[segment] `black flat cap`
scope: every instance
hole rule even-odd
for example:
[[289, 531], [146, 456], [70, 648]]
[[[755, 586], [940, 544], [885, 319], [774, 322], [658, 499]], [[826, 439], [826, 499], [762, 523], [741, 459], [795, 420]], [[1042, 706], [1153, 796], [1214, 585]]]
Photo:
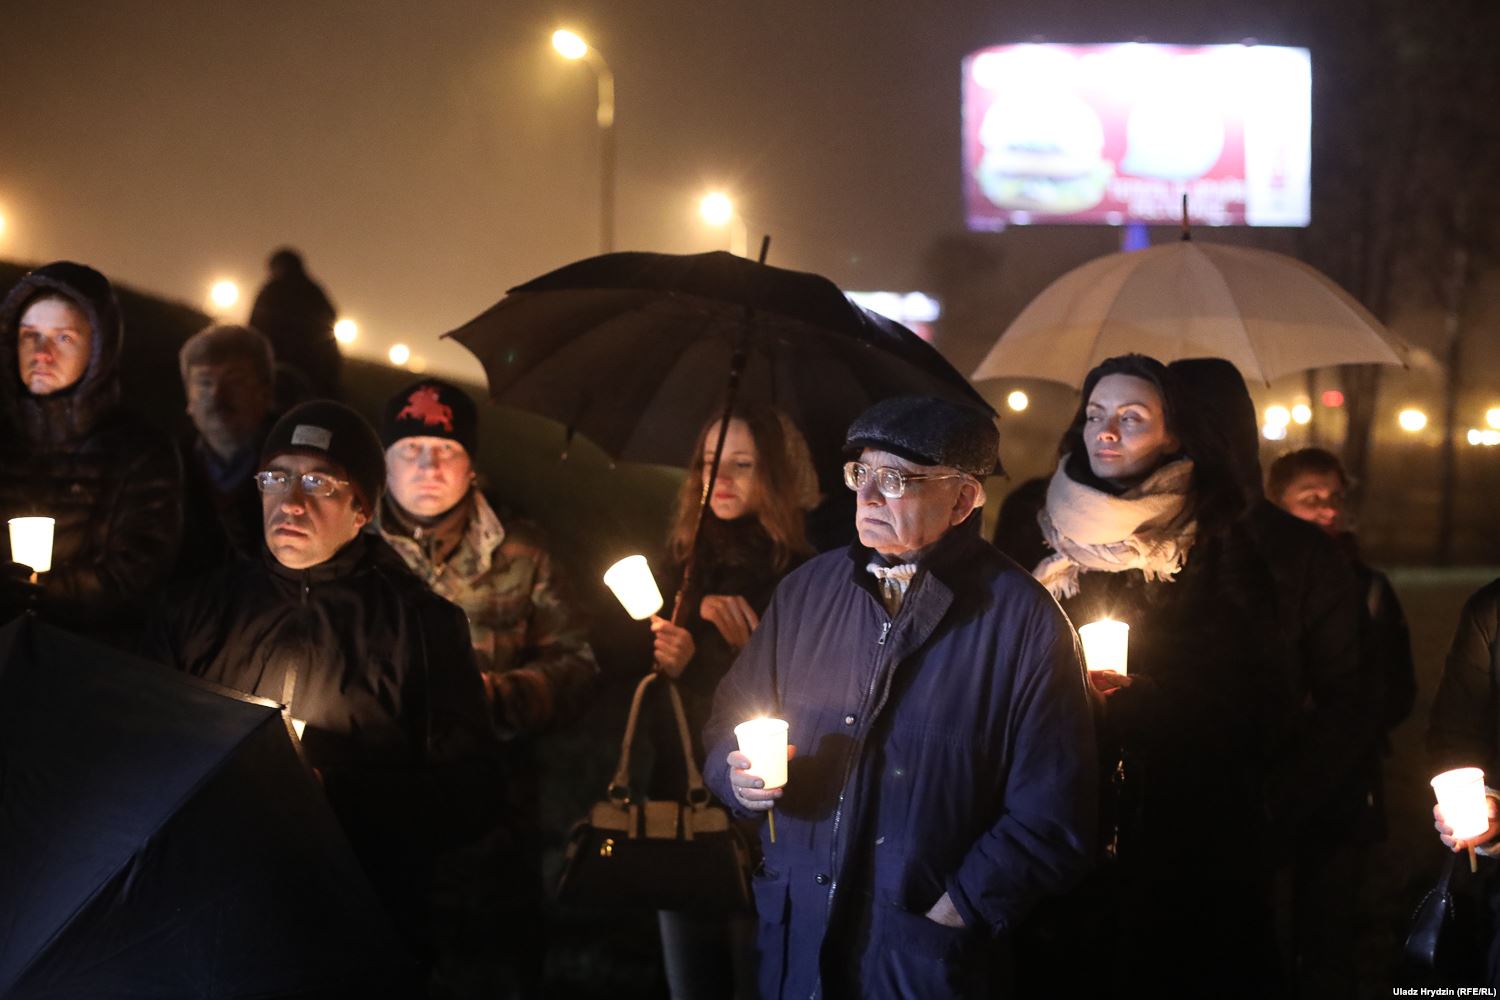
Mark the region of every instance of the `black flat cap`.
[[864, 448], [882, 449], [922, 465], [951, 467], [979, 478], [1004, 473], [998, 457], [999, 435], [993, 418], [980, 410], [934, 397], [895, 397], [873, 404], [850, 425], [844, 449], [853, 454]]

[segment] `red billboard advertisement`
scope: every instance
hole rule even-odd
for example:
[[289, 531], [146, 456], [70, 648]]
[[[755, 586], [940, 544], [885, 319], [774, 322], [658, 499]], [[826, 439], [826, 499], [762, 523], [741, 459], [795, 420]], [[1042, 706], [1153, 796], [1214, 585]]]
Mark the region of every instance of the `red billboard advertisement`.
[[1303, 226], [1308, 225], [1311, 117], [1311, 59], [1307, 49], [1257, 45], [1176, 46], [1129, 43], [1089, 45], [1026, 44], [991, 47], [972, 53], [963, 63], [963, 148], [966, 213], [970, 230], [993, 231], [1013, 224], [1066, 223], [1121, 225], [1131, 222], [1163, 223], [1180, 221], [1182, 196], [1187, 194], [1191, 222], [1202, 225]]

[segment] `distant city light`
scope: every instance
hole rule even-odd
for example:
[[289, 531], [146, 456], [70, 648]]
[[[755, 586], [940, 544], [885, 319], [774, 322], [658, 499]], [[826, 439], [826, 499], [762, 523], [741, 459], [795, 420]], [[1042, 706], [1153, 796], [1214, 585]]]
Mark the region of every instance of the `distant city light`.
[[1405, 408], [1397, 416], [1399, 426], [1409, 433], [1415, 433], [1424, 429], [1428, 422], [1428, 417], [1422, 410], [1414, 408]]
[[1286, 423], [1274, 424], [1268, 421], [1261, 429], [1262, 436], [1266, 439], [1272, 441], [1280, 441], [1286, 439], [1288, 431]]
[[[1267, 426], [1275, 426], [1285, 429], [1292, 419], [1292, 413], [1287, 407], [1277, 404], [1267, 408], [1265, 412], [1265, 422]], [[1276, 441], [1282, 438], [1271, 438]]]
[[1490, 428], [1500, 429], [1500, 407], [1494, 407], [1487, 410], [1485, 416], [1486, 422]]
[[719, 191], [707, 193], [700, 201], [699, 206], [700, 215], [704, 222], [712, 226], [725, 226], [733, 219], [735, 212], [733, 203], [727, 194]]
[[409, 347], [405, 344], [397, 343], [391, 347], [388, 353], [388, 357], [392, 364], [399, 366], [405, 365], [410, 358], [411, 354]]
[[557, 52], [566, 59], [575, 60], [583, 58], [588, 52], [589, 46], [581, 37], [572, 31], [565, 29], [557, 29], [551, 37], [552, 45]]
[[846, 296], [857, 305], [883, 316], [905, 324], [932, 323], [941, 317], [941, 303], [935, 298], [917, 290], [904, 293], [892, 291], [847, 291]]
[[1292, 421], [1297, 424], [1302, 425], [1308, 424], [1311, 420], [1312, 416], [1312, 410], [1308, 405], [1299, 403], [1292, 407], [1290, 413]]
[[341, 318], [335, 324], [333, 330], [336, 340], [341, 344], [348, 345], [354, 343], [358, 335], [358, 324], [350, 318]]
[[1343, 406], [1345, 401], [1344, 395], [1339, 389], [1328, 389], [1323, 392], [1321, 396], [1321, 401], [1323, 406], [1329, 408], [1338, 408]]
[[216, 282], [210, 290], [210, 299], [215, 307], [221, 309], [229, 309], [236, 305], [240, 297], [240, 291], [238, 285], [233, 281], [227, 279]]
[[1480, 446], [1491, 447], [1500, 446], [1500, 429], [1490, 428], [1482, 429], [1472, 428], [1467, 431], [1467, 442], [1472, 446]]
[[1008, 406], [1012, 411], [1019, 412], [1024, 411], [1029, 405], [1029, 397], [1024, 391], [1016, 390], [1008, 394], [1006, 401]]

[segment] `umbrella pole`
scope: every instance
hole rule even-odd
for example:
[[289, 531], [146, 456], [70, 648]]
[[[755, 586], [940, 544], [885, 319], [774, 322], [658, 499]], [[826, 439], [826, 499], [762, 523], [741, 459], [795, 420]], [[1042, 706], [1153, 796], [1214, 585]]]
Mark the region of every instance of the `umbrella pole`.
[[740, 332], [731, 362], [725, 396], [725, 404], [719, 427], [712, 459], [700, 498], [694, 529], [693, 540], [674, 603], [671, 620], [674, 625], [680, 625], [684, 599], [693, 577], [701, 540], [703, 525], [710, 497], [718, 474], [729, 421], [734, 408], [747, 355], [749, 319], [748, 310], [746, 320]]
[[[680, 626], [684, 599], [693, 577], [702, 535], [702, 529], [709, 500], [718, 474], [729, 421], [735, 405], [741, 378], [747, 358], [751, 325], [754, 311], [747, 306], [731, 360], [725, 395], [725, 403], [709, 473], [704, 485], [696, 518], [692, 543], [674, 603], [671, 619], [672, 624]], [[764, 264], [768, 253], [770, 236], [764, 235], [759, 254], [759, 263]]]

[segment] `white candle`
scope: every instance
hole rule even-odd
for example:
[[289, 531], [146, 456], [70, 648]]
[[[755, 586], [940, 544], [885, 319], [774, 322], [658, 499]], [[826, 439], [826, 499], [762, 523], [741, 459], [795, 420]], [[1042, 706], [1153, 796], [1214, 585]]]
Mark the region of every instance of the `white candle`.
[[749, 771], [763, 781], [765, 788], [779, 788], [787, 784], [788, 723], [780, 719], [758, 718], [739, 724], [735, 729], [740, 751], [750, 758], [751, 763]]
[[643, 620], [657, 613], [663, 607], [663, 599], [644, 556], [632, 555], [617, 562], [605, 572], [603, 579], [631, 617], [637, 620]]
[[1121, 674], [1127, 674], [1127, 662], [1129, 627], [1127, 623], [1105, 619], [1082, 626], [1078, 631], [1084, 650], [1087, 669], [1091, 671], [1111, 671]]
[[36, 573], [49, 572], [51, 567], [55, 522], [52, 517], [40, 516], [10, 518], [8, 523], [12, 556], [12, 561], [28, 566]]
[[1486, 800], [1483, 771], [1479, 768], [1467, 767], [1447, 771], [1430, 779], [1445, 821], [1454, 832], [1453, 837], [1465, 840], [1473, 840], [1483, 835], [1489, 828], [1489, 818]]

